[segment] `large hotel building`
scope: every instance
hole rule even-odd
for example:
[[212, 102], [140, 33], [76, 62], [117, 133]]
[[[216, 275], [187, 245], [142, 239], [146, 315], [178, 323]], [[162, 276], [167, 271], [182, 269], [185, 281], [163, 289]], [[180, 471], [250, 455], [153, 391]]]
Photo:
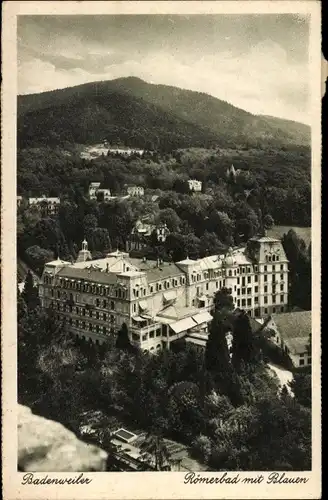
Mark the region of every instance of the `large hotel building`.
[[170, 346], [173, 341], [200, 335], [206, 335], [215, 293], [223, 287], [230, 289], [236, 308], [244, 309], [254, 318], [262, 318], [270, 314], [287, 311], [288, 289], [288, 262], [280, 240], [267, 237], [251, 238], [245, 248], [231, 249], [224, 255], [215, 255], [196, 260], [187, 259], [174, 263], [133, 258], [127, 253], [118, 251], [110, 253], [103, 259], [92, 260], [85, 240], [75, 263], [66, 262], [58, 259], [45, 265], [39, 290], [42, 307], [52, 308], [73, 334], [102, 344], [109, 336], [115, 335], [123, 323], [127, 325], [131, 341], [142, 349], [153, 352]]

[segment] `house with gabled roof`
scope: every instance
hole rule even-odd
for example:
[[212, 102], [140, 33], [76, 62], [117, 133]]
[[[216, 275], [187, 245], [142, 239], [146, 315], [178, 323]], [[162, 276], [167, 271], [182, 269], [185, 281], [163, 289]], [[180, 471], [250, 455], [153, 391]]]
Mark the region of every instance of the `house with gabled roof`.
[[266, 326], [273, 334], [271, 340], [283, 350], [290, 358], [295, 368], [311, 365], [312, 360], [311, 351], [309, 344], [309, 338], [312, 330], [311, 311], [296, 311], [298, 312], [293, 312], [278, 314], [272, 314]]

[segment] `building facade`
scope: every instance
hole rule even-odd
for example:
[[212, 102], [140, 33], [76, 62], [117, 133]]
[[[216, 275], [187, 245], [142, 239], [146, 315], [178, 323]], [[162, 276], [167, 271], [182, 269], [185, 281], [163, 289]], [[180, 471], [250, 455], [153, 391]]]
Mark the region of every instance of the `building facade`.
[[311, 349], [309, 345], [309, 338], [312, 330], [311, 311], [298, 311], [296, 312], [292, 312], [281, 315], [277, 314], [272, 314], [268, 319], [266, 327], [269, 330], [273, 333], [271, 340], [287, 354], [291, 360], [295, 368], [303, 367], [311, 365], [312, 361]]
[[89, 199], [92, 200], [96, 200], [100, 197], [103, 198], [103, 201], [109, 201], [111, 198], [111, 193], [110, 189], [106, 189], [100, 188], [100, 182], [91, 182], [89, 188]]
[[144, 350], [155, 351], [170, 347], [171, 343], [193, 333], [206, 334], [211, 317], [214, 294], [223, 287], [230, 288], [235, 307], [245, 309], [251, 316], [259, 317], [276, 312], [284, 312], [287, 307], [288, 277], [288, 263], [280, 241], [270, 238], [253, 238], [246, 247], [228, 251], [226, 255], [215, 255], [196, 260], [188, 259], [175, 263], [132, 258], [126, 253], [117, 251], [110, 253], [103, 259], [87, 260], [88, 250], [86, 241], [75, 264], [57, 260], [46, 264], [39, 288], [40, 299], [43, 307], [53, 309], [60, 319], [66, 322], [73, 334], [102, 343], [110, 336], [115, 334], [123, 323], [127, 324], [132, 341]]
[[126, 187], [126, 191], [129, 196], [144, 196], [144, 187], [142, 186], [137, 186], [133, 185], [135, 186], [128, 186]]
[[201, 192], [202, 188], [202, 182], [198, 180], [194, 179], [189, 179], [188, 182], [189, 190], [192, 191], [197, 192]]
[[60, 198], [56, 197], [49, 197], [43, 196], [40, 198], [29, 198], [29, 206], [33, 206], [37, 208], [41, 213], [43, 217], [47, 216], [56, 215], [58, 214], [60, 203]]
[[153, 233], [157, 233], [156, 234], [157, 241], [161, 243], [165, 243], [167, 237], [170, 232], [166, 224], [156, 224], [147, 218], [137, 220], [137, 221], [131, 232], [131, 233], [126, 245], [126, 251], [136, 250], [140, 250], [148, 246]]

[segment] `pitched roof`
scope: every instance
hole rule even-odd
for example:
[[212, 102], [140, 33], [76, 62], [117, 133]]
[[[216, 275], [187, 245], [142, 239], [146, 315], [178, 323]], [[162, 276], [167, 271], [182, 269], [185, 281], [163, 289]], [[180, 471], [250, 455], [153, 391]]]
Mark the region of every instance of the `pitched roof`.
[[160, 317], [172, 318], [178, 320], [195, 315], [199, 312], [198, 311], [195, 307], [180, 307], [175, 305], [171, 305], [158, 313], [157, 316]]
[[33, 197], [28, 199], [30, 204], [46, 202], [44, 203], [60, 203], [60, 198], [58, 197], [45, 197], [33, 198]]
[[73, 266], [66, 266], [58, 272], [57, 276], [65, 278], [65, 277], [74, 279], [82, 279], [95, 282], [101, 284], [111, 284], [116, 283], [117, 277], [115, 273], [111, 273], [103, 272], [99, 270], [93, 270], [84, 268], [80, 268]]
[[299, 312], [295, 312], [278, 314], [274, 314], [271, 316], [277, 328], [284, 343], [289, 349], [290, 352], [294, 354], [301, 354], [307, 351], [309, 340], [309, 335], [311, 331], [312, 324], [311, 323], [311, 311], [303, 311]]
[[269, 317], [262, 323], [251, 317], [249, 319], [253, 334], [254, 333], [258, 333], [263, 329], [265, 328], [267, 324], [270, 320], [270, 317]]
[[276, 314], [272, 314], [272, 318], [277, 327], [282, 338], [285, 340], [290, 339], [305, 338], [307, 341], [312, 328], [311, 315], [311, 311], [303, 311], [301, 312], [296, 312]]
[[292, 354], [302, 354], [307, 352], [308, 347], [309, 343], [308, 342], [308, 338], [300, 337], [296, 338], [288, 339], [284, 339], [284, 343]]
[[70, 265], [70, 262], [66, 261], [64, 261], [58, 258], [57, 260], [46, 262], [45, 266], [52, 266], [50, 267], [62, 265], [65, 266]]
[[158, 265], [156, 261], [152, 260], [148, 260], [144, 261], [141, 259], [131, 258], [126, 259], [140, 271], [145, 272], [147, 276], [148, 283], [154, 282], [162, 279], [184, 275], [183, 271], [174, 263], [164, 262]]
[[274, 238], [267, 236], [264, 236], [260, 237], [254, 237], [249, 240], [252, 241], [257, 241], [262, 243], [279, 242], [280, 242], [280, 240], [276, 238]]

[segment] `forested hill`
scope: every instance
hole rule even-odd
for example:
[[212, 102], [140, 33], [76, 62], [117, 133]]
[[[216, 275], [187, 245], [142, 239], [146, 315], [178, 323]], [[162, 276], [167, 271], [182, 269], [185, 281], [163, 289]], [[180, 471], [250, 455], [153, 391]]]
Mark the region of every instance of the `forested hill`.
[[18, 96], [18, 143], [20, 147], [57, 144], [65, 142], [91, 144], [106, 139], [112, 142], [150, 149], [173, 149], [194, 146], [209, 147], [213, 146], [222, 147], [265, 146], [306, 145], [310, 143], [310, 129], [305, 125], [271, 117], [253, 115], [230, 104], [206, 94], [163, 85], [149, 84], [137, 78], [131, 77], [109, 81], [90, 83], [74, 87], [38, 94]]

